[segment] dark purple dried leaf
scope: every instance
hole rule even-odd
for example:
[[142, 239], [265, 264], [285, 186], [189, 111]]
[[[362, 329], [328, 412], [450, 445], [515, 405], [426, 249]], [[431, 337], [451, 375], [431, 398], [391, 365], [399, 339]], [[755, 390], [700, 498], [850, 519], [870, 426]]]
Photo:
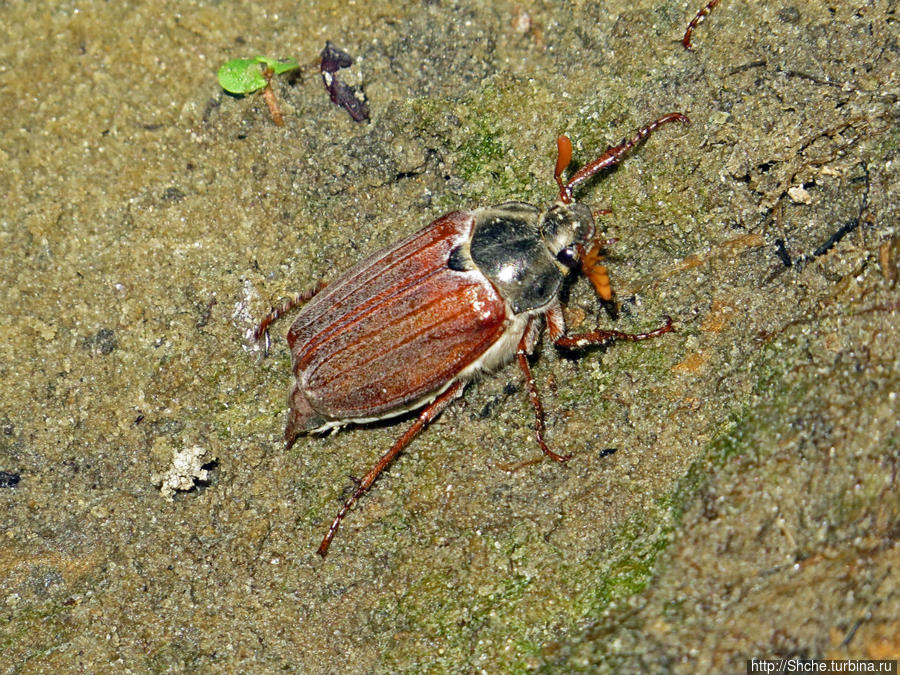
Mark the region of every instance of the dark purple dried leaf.
[[359, 122], [369, 121], [369, 110], [363, 92], [338, 80], [336, 76], [332, 75], [330, 86], [326, 83], [332, 102], [344, 108], [350, 115], [354, 121]]
[[349, 54], [339, 49], [329, 41], [326, 41], [326, 45], [320, 54], [321, 58], [321, 72], [335, 73], [340, 69], [349, 67], [353, 64], [354, 60]]

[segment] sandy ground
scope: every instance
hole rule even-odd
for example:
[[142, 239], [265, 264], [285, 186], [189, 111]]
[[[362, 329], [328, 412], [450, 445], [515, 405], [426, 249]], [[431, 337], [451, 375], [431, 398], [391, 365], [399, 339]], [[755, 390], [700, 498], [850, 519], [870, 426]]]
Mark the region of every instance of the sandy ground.
[[[636, 672], [743, 672], [745, 659], [778, 656], [896, 658], [900, 655], [900, 530], [898, 141], [898, 30], [894, 2], [723, 2], [695, 32], [693, 53], [678, 42], [699, 2], [454, 3], [437, 0], [422, 3], [8, 2], [0, 5], [0, 182], [5, 200], [0, 227], [0, 672]], [[615, 240], [608, 263], [622, 311], [613, 323], [582, 280], [570, 289], [566, 317], [572, 329], [648, 330], [671, 314], [677, 331], [650, 342], [618, 344], [570, 358], [545, 344], [534, 364], [553, 448], [576, 454], [566, 467], [539, 461], [528, 395], [514, 366], [480, 382], [407, 449], [348, 518], [324, 562], [314, 550], [351, 485], [409, 424], [408, 420], [302, 439], [287, 453], [280, 442], [290, 373], [284, 322], [276, 324], [269, 359], [247, 343], [246, 333], [273, 304], [452, 210], [518, 199], [545, 205], [554, 199], [555, 135], [569, 133], [581, 164], [641, 125], [673, 109], [690, 115], [693, 125], [664, 127], [617, 169], [581, 190], [582, 201], [608, 210], [601, 228]], [[274, 126], [260, 96], [226, 96], [214, 74], [226, 59], [258, 54], [301, 61], [300, 76], [275, 81], [287, 124]], [[327, 39], [358, 57], [347, 80], [365, 86], [373, 118], [360, 125], [327, 99], [316, 61]]]

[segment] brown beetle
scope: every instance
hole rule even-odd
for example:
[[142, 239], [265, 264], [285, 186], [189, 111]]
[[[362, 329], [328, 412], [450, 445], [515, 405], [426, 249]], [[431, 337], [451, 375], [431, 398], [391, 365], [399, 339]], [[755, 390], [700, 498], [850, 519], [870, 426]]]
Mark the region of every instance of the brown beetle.
[[544, 454], [561, 463], [570, 458], [554, 453], [544, 441], [543, 410], [528, 362], [545, 320], [551, 341], [559, 348], [575, 349], [622, 340], [639, 341], [672, 331], [671, 319], [658, 329], [640, 335], [601, 330], [567, 337], [559, 297], [565, 276], [577, 268], [585, 274], [605, 301], [612, 298], [606, 269], [597, 263], [602, 242], [596, 239], [592, 210], [572, 200], [575, 187], [597, 173], [618, 163], [625, 154], [664, 123], [690, 121], [681, 113], [669, 113], [641, 129], [630, 139], [610, 148], [563, 183], [562, 175], [571, 161], [572, 144], [566, 136], [559, 136], [555, 179], [559, 187], [559, 201], [544, 211], [523, 202], [508, 202], [495, 206], [446, 214], [418, 232], [360, 262], [327, 287], [300, 294], [266, 316], [255, 330], [255, 340], [265, 335], [271, 322], [302, 302], [307, 302], [288, 332], [295, 380], [289, 395], [290, 408], [284, 437], [289, 448], [300, 434], [324, 432], [351, 423], [367, 423], [422, 409], [416, 420], [360, 481], [333, 521], [317, 552], [324, 557], [343, 518], [397, 454], [458, 395], [478, 372], [495, 370], [515, 357], [522, 370], [536, 414], [536, 438]]

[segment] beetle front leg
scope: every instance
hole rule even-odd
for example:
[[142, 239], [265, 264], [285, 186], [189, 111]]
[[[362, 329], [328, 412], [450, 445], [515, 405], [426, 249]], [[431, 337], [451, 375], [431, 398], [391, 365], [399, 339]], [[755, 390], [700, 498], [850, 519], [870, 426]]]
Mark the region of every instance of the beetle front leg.
[[392, 446], [382, 457], [376, 465], [360, 480], [353, 479], [357, 487], [351, 496], [345, 503], [333, 521], [328, 531], [321, 542], [317, 552], [324, 558], [337, 531], [343, 519], [356, 502], [368, 491], [378, 476], [416, 435], [446, 408], [460, 392], [463, 385], [461, 381], [456, 381], [433, 401], [424, 408], [414, 423]]
[[676, 121], [684, 123], [690, 123], [689, 117], [677, 112], [673, 112], [665, 115], [638, 130], [632, 138], [624, 140], [619, 144], [608, 148], [600, 157], [585, 165], [574, 174], [565, 185], [561, 187], [560, 198], [563, 203], [570, 203], [576, 186], [601, 171], [616, 165], [637, 145], [663, 125]]
[[518, 346], [516, 356], [520, 367], [524, 374], [530, 398], [535, 410], [536, 418], [535, 431], [537, 440], [544, 454], [556, 461], [563, 463], [569, 460], [572, 455], [560, 455], [552, 451], [545, 442], [543, 437], [545, 428], [543, 407], [528, 363], [528, 339], [533, 320], [529, 320]]
[[560, 348], [569, 349], [577, 349], [592, 346], [601, 346], [619, 340], [640, 341], [660, 336], [673, 330], [673, 323], [670, 317], [664, 316], [666, 323], [661, 327], [647, 333], [635, 334], [630, 334], [617, 331], [596, 331], [568, 336], [564, 335], [554, 340], [554, 345]]

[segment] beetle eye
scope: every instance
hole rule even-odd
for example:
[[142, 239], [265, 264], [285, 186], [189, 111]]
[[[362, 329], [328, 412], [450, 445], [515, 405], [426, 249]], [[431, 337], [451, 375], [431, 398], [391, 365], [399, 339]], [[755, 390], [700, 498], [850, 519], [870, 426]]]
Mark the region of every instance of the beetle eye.
[[578, 263], [578, 255], [576, 250], [571, 247], [567, 247], [560, 250], [556, 255], [558, 261], [567, 267], [572, 268], [576, 267]]

